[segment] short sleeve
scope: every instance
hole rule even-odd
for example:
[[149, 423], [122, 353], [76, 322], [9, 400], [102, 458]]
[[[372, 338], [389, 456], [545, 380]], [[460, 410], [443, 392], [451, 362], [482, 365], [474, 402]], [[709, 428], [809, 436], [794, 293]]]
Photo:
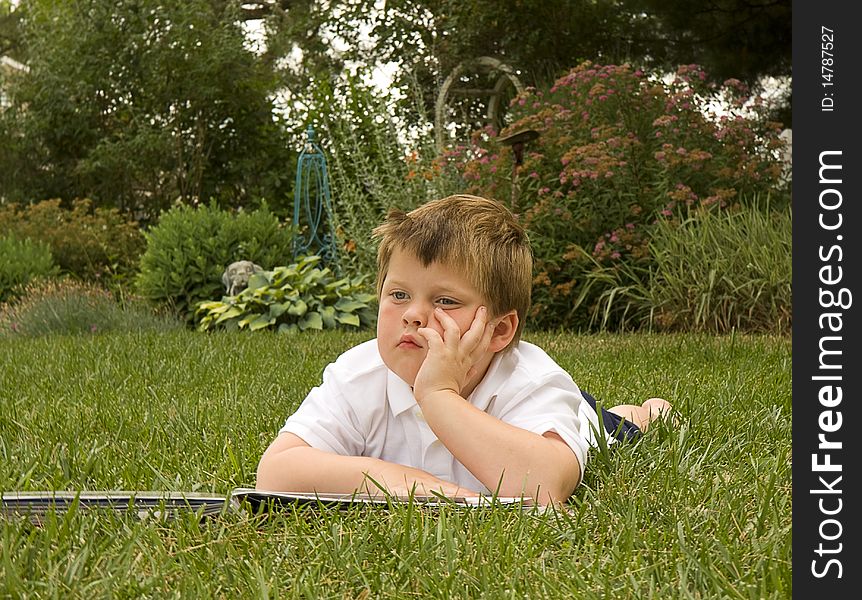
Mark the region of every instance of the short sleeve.
[[358, 456], [363, 454], [365, 443], [365, 436], [359, 426], [359, 421], [352, 406], [342, 392], [344, 388], [335, 364], [331, 364], [324, 369], [322, 385], [312, 389], [296, 411], [286, 421], [279, 433], [289, 432], [298, 436], [311, 446], [318, 449], [346, 456]]
[[497, 406], [498, 416], [501, 420], [512, 425], [541, 435], [550, 431], [557, 433], [577, 456], [580, 465], [582, 477], [587, 462], [588, 442], [581, 433], [580, 405], [584, 400], [577, 386], [561, 373], [551, 375], [544, 380], [520, 390], [508, 401]]

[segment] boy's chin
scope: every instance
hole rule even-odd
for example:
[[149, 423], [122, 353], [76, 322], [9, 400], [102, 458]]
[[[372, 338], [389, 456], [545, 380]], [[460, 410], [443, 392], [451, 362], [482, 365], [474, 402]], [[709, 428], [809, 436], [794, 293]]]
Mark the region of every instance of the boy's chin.
[[390, 369], [401, 379], [411, 387], [411, 389], [413, 388], [417, 373], [417, 371], [407, 371], [403, 369]]

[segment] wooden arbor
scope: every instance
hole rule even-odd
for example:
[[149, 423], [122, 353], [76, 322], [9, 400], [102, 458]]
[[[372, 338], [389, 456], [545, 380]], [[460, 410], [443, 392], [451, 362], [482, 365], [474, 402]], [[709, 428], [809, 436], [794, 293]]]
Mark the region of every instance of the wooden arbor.
[[[462, 62], [455, 67], [444, 81], [438, 93], [435, 106], [435, 129], [436, 143], [438, 152], [442, 152], [445, 145], [445, 131], [448, 124], [448, 112], [447, 107], [451, 98], [458, 96], [488, 97], [486, 116], [487, 120], [499, 128], [502, 124], [501, 99], [507, 87], [512, 85], [517, 93], [524, 92], [524, 87], [512, 67], [493, 57], [486, 56]], [[482, 74], [486, 73], [497, 77], [493, 87], [488, 89], [480, 88], [462, 88], [454, 87], [462, 76], [475, 73]]]

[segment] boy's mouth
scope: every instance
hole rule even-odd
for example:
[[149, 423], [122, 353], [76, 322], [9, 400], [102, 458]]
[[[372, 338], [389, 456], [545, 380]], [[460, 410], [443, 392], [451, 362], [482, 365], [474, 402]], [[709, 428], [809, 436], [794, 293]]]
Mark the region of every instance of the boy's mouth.
[[422, 348], [423, 346], [419, 343], [418, 339], [411, 335], [406, 334], [401, 336], [397, 347], [403, 349], [411, 349]]

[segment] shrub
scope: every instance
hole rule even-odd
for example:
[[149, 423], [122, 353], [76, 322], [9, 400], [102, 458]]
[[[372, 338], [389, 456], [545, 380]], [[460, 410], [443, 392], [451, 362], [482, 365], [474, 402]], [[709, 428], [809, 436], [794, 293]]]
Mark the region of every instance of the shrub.
[[50, 249], [46, 244], [28, 239], [19, 239], [13, 236], [0, 236], [0, 302], [6, 301], [18, 294], [23, 287], [34, 278], [55, 276], [57, 272]]
[[11, 204], [0, 208], [0, 234], [14, 232], [18, 237], [42, 241], [50, 247], [58, 265], [63, 272], [88, 281], [122, 285], [128, 281], [136, 269], [144, 244], [143, 236], [135, 222], [127, 220], [115, 209], [93, 208], [91, 202], [85, 199], [74, 200], [71, 209], [63, 208], [60, 200], [54, 199], [30, 205]]
[[151, 301], [169, 306], [188, 322], [193, 320], [195, 307], [199, 302], [221, 296], [222, 288], [221, 277], [227, 266], [234, 261], [250, 260], [266, 269], [289, 262], [292, 258], [293, 229], [282, 224], [265, 206], [252, 212], [231, 213], [211, 205], [196, 207], [180, 205], [163, 214], [155, 227], [145, 234], [147, 246], [141, 260], [141, 270], [137, 280], [137, 288], [142, 296]]
[[127, 298], [124, 304], [119, 304], [111, 293], [91, 283], [66, 278], [59, 280], [35, 280], [24, 289], [22, 296], [13, 302], [0, 306], [0, 335], [13, 335], [36, 336], [55, 334], [96, 334], [111, 331], [129, 332], [153, 329], [164, 330], [178, 326], [178, 322], [163, 314], [156, 314], [139, 299]]
[[[683, 220], [662, 220], [653, 228], [649, 248], [652, 260], [648, 267], [634, 267], [628, 263], [598, 265], [584, 277], [583, 290], [600, 283], [602, 291], [589, 309], [591, 324], [603, 328], [609, 323], [635, 327], [647, 326], [667, 331], [695, 331], [728, 332], [734, 329], [779, 333], [790, 332], [792, 299], [792, 221], [790, 207], [773, 212], [756, 201], [751, 206], [743, 205], [733, 209], [691, 211]], [[575, 301], [574, 309], [584, 306], [586, 293]]]
[[377, 318], [372, 306], [375, 296], [367, 291], [362, 283], [363, 277], [337, 279], [329, 268], [319, 269], [320, 256], [309, 256], [292, 265], [251, 275], [247, 288], [235, 296], [218, 301], [201, 303], [195, 314], [200, 318], [199, 330], [206, 331], [220, 326], [230, 329], [247, 329], [251, 331], [274, 329], [280, 332], [292, 333], [309, 329], [359, 328], [372, 326]]
[[[583, 294], [584, 275], [596, 267], [625, 262], [631, 267], [649, 264], [649, 231], [657, 219], [673, 215], [677, 208], [731, 207], [748, 195], [767, 192], [777, 186], [782, 168], [775, 150], [781, 147], [778, 124], [765, 121], [765, 110], [760, 99], [750, 99], [741, 83], [730, 80], [721, 91], [705, 85], [706, 75], [695, 65], [681, 66], [669, 84], [626, 66], [600, 66], [585, 62], [556, 81], [548, 90], [529, 90], [513, 101], [514, 122], [500, 133], [504, 135], [524, 129], [537, 130], [541, 137], [528, 144], [518, 173], [517, 208], [531, 236], [536, 260], [532, 320], [539, 326], [584, 326], [587, 313], [571, 311], [573, 301]], [[496, 132], [488, 129], [475, 133], [471, 148], [456, 148], [440, 158], [459, 169], [473, 192], [506, 200], [511, 199], [512, 148], [498, 143]], [[731, 100], [731, 114], [717, 118], [709, 118], [707, 108], [719, 91]], [[606, 288], [595, 278], [587, 299], [595, 300]]]
[[[324, 85], [313, 99], [315, 115], [322, 123], [324, 134], [321, 141], [328, 156], [339, 256], [345, 270], [353, 273], [370, 274], [376, 272], [376, 245], [371, 236], [372, 229], [380, 224], [390, 209], [410, 210], [429, 200], [461, 191], [460, 176], [445, 172], [434, 161], [436, 153], [432, 130], [411, 130], [413, 139], [408, 141], [396, 125], [398, 121], [406, 122], [425, 112], [418, 99], [405, 108], [389, 103], [359, 81], [358, 76], [342, 83], [335, 92]], [[408, 116], [397, 111], [413, 113]]]
[[769, 332], [789, 332], [791, 324], [792, 286], [792, 219], [790, 209], [771, 212], [753, 207], [697, 213], [680, 223], [662, 222], [655, 228], [650, 247], [656, 265], [649, 288], [650, 301], [654, 308], [656, 324], [663, 329], [726, 332], [733, 328]]

